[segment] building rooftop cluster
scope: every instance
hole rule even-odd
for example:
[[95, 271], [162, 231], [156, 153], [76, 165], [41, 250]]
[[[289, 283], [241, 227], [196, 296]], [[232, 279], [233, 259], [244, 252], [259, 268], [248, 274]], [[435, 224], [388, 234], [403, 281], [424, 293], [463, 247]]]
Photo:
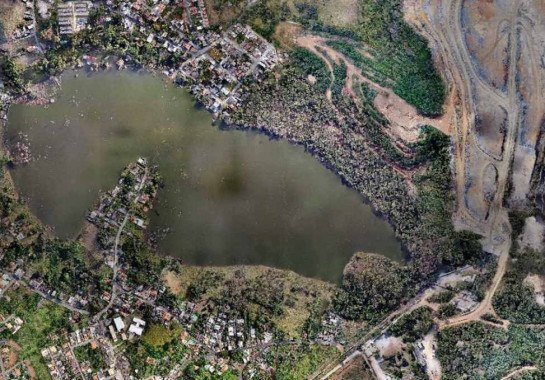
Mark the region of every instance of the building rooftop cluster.
[[23, 21], [14, 31], [11, 38], [16, 40], [29, 38], [33, 36], [35, 31], [34, 8], [32, 0], [21, 0], [25, 7], [24, 12]]
[[227, 113], [240, 105], [240, 90], [243, 78], [250, 77], [256, 80], [260, 80], [265, 72], [273, 68], [281, 60], [275, 48], [269, 43], [258, 35], [249, 27], [236, 24], [225, 32], [222, 37], [213, 44], [197, 53], [193, 58], [186, 61], [180, 68], [179, 75], [182, 79], [191, 84], [191, 92], [213, 113], [218, 114], [223, 111]]
[[341, 317], [332, 312], [327, 312], [322, 318], [321, 323], [321, 327], [316, 337], [316, 342], [321, 344], [334, 346], [338, 344], [338, 343], [342, 343], [340, 338], [342, 330], [341, 325]]
[[56, 380], [71, 380], [77, 377], [79, 370], [79, 365], [77, 360], [69, 343], [58, 346], [54, 345], [44, 349], [41, 352], [42, 356], [45, 360], [51, 377]]
[[87, 219], [101, 228], [105, 227], [117, 229], [121, 226], [126, 218], [135, 226], [140, 229], [145, 229], [147, 224], [144, 214], [152, 207], [151, 202], [155, 196], [158, 188], [154, 182], [154, 176], [149, 173], [146, 160], [141, 157], [136, 163], [132, 163], [123, 171], [120, 179], [118, 185], [101, 197], [98, 206], [88, 214]]
[[37, 232], [35, 226], [29, 219], [25, 218], [17, 219], [13, 220], [8, 218], [4, 219], [5, 220], [0, 219], [0, 227], [3, 229], [2, 236], [0, 236], [0, 259], [4, 258], [4, 249], [10, 246], [14, 242], [22, 242], [29, 238], [33, 237]]
[[216, 114], [227, 114], [240, 104], [240, 91], [243, 79], [248, 77], [259, 80], [281, 60], [274, 46], [256, 33], [249, 26], [235, 24], [221, 34], [208, 28], [209, 24], [203, 0], [184, 0], [177, 4], [167, 0], [146, 2], [139, 0], [132, 2], [124, 0], [111, 5], [123, 18], [124, 27], [130, 32], [139, 35], [149, 44], [159, 49], [179, 56], [179, 64], [174, 63], [163, 73], [171, 78], [180, 80], [190, 85], [192, 93], [211, 111]]
[[70, 295], [63, 292], [52, 289], [47, 286], [42, 279], [38, 278], [33, 278], [28, 281], [28, 288], [39, 294], [44, 298], [50, 300], [70, 306], [76, 309], [86, 309], [89, 302], [85, 295], [81, 294], [76, 294]]
[[68, 35], [73, 34], [85, 28], [86, 27], [90, 11], [93, 3], [89, 1], [69, 1], [67, 2], [60, 2], [57, 9], [57, 13], [60, 35]]
[[21, 318], [15, 315], [11, 315], [5, 318], [1, 315], [0, 316], [0, 332], [2, 332], [6, 330], [10, 332], [12, 335], [16, 333], [23, 326], [24, 322]]

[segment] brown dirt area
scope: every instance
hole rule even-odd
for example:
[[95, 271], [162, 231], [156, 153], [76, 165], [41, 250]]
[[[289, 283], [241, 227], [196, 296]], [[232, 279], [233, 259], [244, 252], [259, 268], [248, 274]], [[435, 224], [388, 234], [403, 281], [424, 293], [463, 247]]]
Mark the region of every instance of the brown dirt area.
[[24, 7], [23, 3], [19, 1], [9, 0], [4, 0], [0, 2], [0, 25], [3, 29], [6, 37], [10, 37], [15, 30], [18, 25], [23, 21], [24, 11]]
[[274, 38], [282, 47], [287, 48], [292, 48], [296, 46], [296, 42], [297, 36], [302, 32], [302, 26], [296, 23], [290, 22], [280, 22], [275, 29]]
[[536, 302], [541, 306], [545, 306], [545, 277], [536, 274], [532, 274], [527, 276], [524, 280], [524, 284], [530, 285], [534, 290]]
[[390, 89], [381, 86], [362, 75], [362, 71], [340, 53], [327, 45], [326, 41], [323, 37], [308, 34], [304, 35], [300, 35], [296, 40], [297, 45], [305, 48], [322, 58], [332, 72], [331, 62], [317, 49], [317, 47], [326, 52], [328, 56], [336, 62], [344, 62], [347, 67], [347, 74], [346, 83], [344, 91], [354, 97], [357, 97], [352, 88], [354, 77], [368, 84], [371, 88], [377, 92], [374, 102], [375, 107], [387, 118], [390, 123], [390, 127], [388, 133], [397, 137], [406, 142], [413, 142], [418, 140], [420, 132], [419, 126], [424, 125], [431, 125], [449, 135], [451, 134], [451, 123], [453, 110], [452, 99], [449, 99], [443, 116], [439, 118], [430, 118], [419, 115], [416, 109], [398, 96]]
[[32, 380], [33, 379], [37, 379], [37, 376], [35, 370], [32, 365], [30, 361], [29, 360], [25, 360], [24, 363], [28, 370], [29, 374]]
[[519, 245], [521, 249], [528, 248], [533, 249], [537, 251], [541, 251], [544, 249], [545, 229], [545, 224], [539, 221], [534, 217], [530, 217], [526, 219], [524, 229], [522, 234], [519, 239]]
[[79, 239], [84, 246], [88, 252], [94, 252], [99, 250], [97, 239], [98, 232], [99, 232], [98, 228], [91, 223], [85, 222], [80, 235]]
[[316, 2], [319, 8], [319, 20], [328, 25], [345, 28], [350, 28], [356, 25], [360, 18], [360, 13], [359, 0], [324, 0]]
[[349, 365], [348, 365], [340, 371], [334, 374], [331, 378], [331, 380], [371, 380], [375, 378], [371, 372], [364, 359], [362, 356], [358, 356], [357, 358], [351, 361]]
[[[244, 7], [239, 5], [218, 5], [216, 0], [204, 0], [210, 24], [213, 25], [225, 25], [230, 23], [240, 16], [241, 12], [243, 11]], [[240, 2], [234, 1], [231, 3], [242, 3]], [[243, 1], [242, 4], [246, 4]]]

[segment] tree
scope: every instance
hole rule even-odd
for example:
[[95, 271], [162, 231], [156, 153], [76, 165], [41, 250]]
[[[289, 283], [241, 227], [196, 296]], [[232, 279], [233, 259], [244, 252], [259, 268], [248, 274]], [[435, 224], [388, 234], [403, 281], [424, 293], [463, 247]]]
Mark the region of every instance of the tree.
[[344, 317], [350, 319], [375, 321], [399, 306], [402, 301], [415, 293], [415, 286], [409, 275], [409, 269], [394, 262], [389, 259], [379, 255], [362, 253], [356, 253], [346, 267], [341, 288], [337, 293], [334, 300], [334, 306], [337, 312]]
[[15, 61], [12, 57], [8, 57], [2, 65], [2, 70], [6, 84], [14, 90], [18, 92], [23, 89], [23, 83], [21, 75], [21, 71], [19, 67]]

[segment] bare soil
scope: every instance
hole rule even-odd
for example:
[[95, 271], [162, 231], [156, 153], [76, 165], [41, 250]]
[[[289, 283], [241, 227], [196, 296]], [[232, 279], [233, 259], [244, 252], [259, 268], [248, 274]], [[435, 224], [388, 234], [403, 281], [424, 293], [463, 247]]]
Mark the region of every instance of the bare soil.
[[350, 362], [350, 364], [345, 367], [340, 371], [334, 374], [331, 378], [331, 380], [370, 380], [375, 379], [371, 372], [363, 357], [359, 356]]
[[[379, 85], [363, 75], [361, 69], [357, 68], [354, 64], [343, 55], [327, 45], [326, 41], [323, 37], [307, 34], [298, 36], [296, 40], [297, 45], [306, 48], [324, 60], [324, 61], [332, 73], [333, 69], [328, 57], [337, 63], [344, 62], [347, 67], [347, 76], [345, 82], [344, 92], [357, 99], [357, 96], [353, 90], [353, 79], [355, 78], [367, 84], [377, 92], [374, 102], [375, 107], [387, 118], [390, 123], [389, 130], [386, 132], [397, 137], [406, 142], [413, 142], [419, 139], [419, 127], [423, 125], [431, 125], [447, 134], [451, 134], [451, 121], [453, 110], [450, 100], [447, 104], [444, 115], [439, 118], [430, 118], [420, 115], [415, 108], [402, 99], [390, 89]], [[321, 51], [325, 51], [329, 57], [324, 56]], [[318, 51], [317, 47], [322, 50]]]
[[539, 221], [534, 217], [530, 217], [526, 219], [524, 229], [522, 234], [519, 240], [519, 247], [522, 249], [526, 248], [530, 248], [539, 251], [543, 251], [544, 247], [545, 231], [545, 224]]
[[[405, 18], [431, 42], [436, 63], [445, 78], [456, 104], [454, 129], [456, 138], [455, 165], [457, 192], [457, 225], [480, 233], [492, 240], [504, 239], [503, 201], [507, 194], [510, 206], [518, 207], [527, 204], [531, 189], [532, 173], [538, 158], [536, 153], [541, 122], [545, 114], [545, 105], [541, 100], [545, 92], [545, 73], [540, 68], [540, 55], [545, 47], [545, 43], [541, 37], [545, 32], [545, 15], [540, 11], [543, 7], [542, 2], [534, 0], [497, 1], [483, 0], [456, 0], [448, 2], [437, 0], [405, 0]], [[485, 168], [491, 164], [497, 172], [497, 181], [493, 189], [486, 186]], [[505, 192], [509, 186], [510, 193]]]
[[545, 277], [535, 274], [530, 274], [524, 279], [524, 283], [531, 286], [534, 289], [536, 302], [541, 306], [545, 306]]
[[19, 1], [11, 0], [4, 0], [0, 2], [0, 34], [2, 29], [6, 37], [10, 37], [20, 23], [21, 24], [24, 20], [23, 21], [24, 12], [25, 8], [23, 3]]
[[283, 47], [288, 49], [292, 48], [296, 46], [296, 41], [297, 37], [301, 32], [302, 26], [296, 23], [292, 22], [281, 22], [275, 27], [274, 39]]

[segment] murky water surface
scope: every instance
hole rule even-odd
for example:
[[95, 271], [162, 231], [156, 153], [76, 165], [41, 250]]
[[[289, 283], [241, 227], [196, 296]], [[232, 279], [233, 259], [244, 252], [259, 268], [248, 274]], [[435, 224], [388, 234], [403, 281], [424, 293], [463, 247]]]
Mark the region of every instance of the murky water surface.
[[374, 215], [356, 192], [342, 185], [339, 179], [303, 150], [284, 141], [271, 141], [267, 136], [241, 131], [223, 131], [213, 125], [211, 117], [206, 111], [196, 108], [186, 91], [152, 76], [127, 72], [109, 72], [75, 77], [73, 72], [65, 74], [61, 91], [55, 103], [47, 106], [14, 105], [10, 110], [8, 128], [8, 143], [14, 143], [21, 132], [27, 135], [34, 160], [30, 164], [17, 167], [13, 172], [16, 185], [36, 215], [62, 237], [74, 237], [81, 229], [86, 211], [92, 206], [101, 190], [107, 190], [114, 185], [122, 168], [139, 156], [146, 156], [158, 164], [165, 183], [152, 212], [150, 230], [170, 230], [158, 245], [162, 253], [180, 257], [187, 263], [202, 265], [259, 264], [291, 269], [299, 273], [337, 282], [344, 266], [355, 251], [377, 252], [397, 260], [403, 256], [390, 225]]

